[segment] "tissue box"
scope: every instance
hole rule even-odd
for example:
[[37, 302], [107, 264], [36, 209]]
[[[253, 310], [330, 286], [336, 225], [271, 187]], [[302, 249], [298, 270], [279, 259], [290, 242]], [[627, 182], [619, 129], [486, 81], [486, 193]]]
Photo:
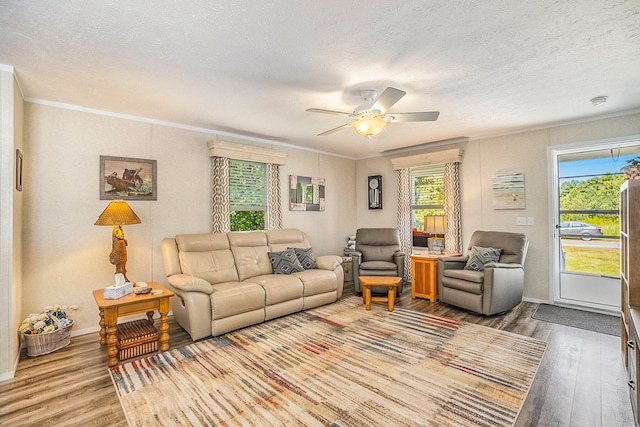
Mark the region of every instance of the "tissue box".
[[132, 282], [127, 282], [123, 285], [119, 286], [114, 285], [104, 288], [104, 299], [117, 299], [132, 293], [133, 291], [133, 286]]

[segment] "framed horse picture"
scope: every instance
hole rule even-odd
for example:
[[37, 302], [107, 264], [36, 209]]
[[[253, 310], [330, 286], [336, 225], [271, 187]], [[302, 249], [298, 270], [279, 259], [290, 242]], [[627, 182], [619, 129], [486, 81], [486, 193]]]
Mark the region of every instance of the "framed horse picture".
[[127, 200], [157, 200], [157, 161], [145, 159], [104, 156], [100, 155], [100, 200], [107, 200], [120, 199]]

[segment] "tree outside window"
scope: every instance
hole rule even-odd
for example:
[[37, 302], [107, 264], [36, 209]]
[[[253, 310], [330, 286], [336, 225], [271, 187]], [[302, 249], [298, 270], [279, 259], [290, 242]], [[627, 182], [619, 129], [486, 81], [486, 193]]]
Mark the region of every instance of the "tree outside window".
[[267, 177], [266, 164], [236, 160], [230, 160], [230, 213], [231, 231], [265, 230], [266, 226], [267, 194]]
[[410, 176], [411, 186], [411, 197], [412, 231], [424, 232], [424, 217], [427, 215], [444, 215], [444, 165], [436, 165], [411, 168]]

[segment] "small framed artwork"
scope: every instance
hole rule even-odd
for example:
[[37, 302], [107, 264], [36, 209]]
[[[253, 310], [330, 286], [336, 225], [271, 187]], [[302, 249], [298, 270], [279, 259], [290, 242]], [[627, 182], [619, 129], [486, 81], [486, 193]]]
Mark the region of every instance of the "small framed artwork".
[[100, 200], [107, 200], [120, 199], [127, 200], [157, 200], [157, 161], [145, 159], [104, 156], [100, 155]]
[[382, 175], [377, 175], [373, 176], [368, 176], [368, 209], [382, 209]]
[[502, 173], [493, 175], [492, 189], [493, 191], [493, 209], [525, 209], [525, 181], [523, 173]]
[[18, 191], [22, 191], [22, 187], [23, 165], [23, 156], [22, 152], [18, 149], [16, 151], [16, 163], [15, 167], [16, 179], [16, 190]]
[[289, 188], [290, 198], [290, 211], [325, 211], [325, 179], [293, 175], [289, 176], [290, 182]]

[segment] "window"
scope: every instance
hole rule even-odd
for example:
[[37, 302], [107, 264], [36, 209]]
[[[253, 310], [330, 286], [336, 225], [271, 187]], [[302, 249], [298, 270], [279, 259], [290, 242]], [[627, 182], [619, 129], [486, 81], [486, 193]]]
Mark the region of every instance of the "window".
[[267, 172], [265, 163], [260, 163], [237, 160], [230, 160], [230, 213], [231, 231], [264, 230], [266, 222], [267, 196]]
[[412, 230], [419, 232], [424, 232], [424, 215], [444, 215], [444, 164], [436, 165], [424, 166], [411, 168], [410, 172], [411, 192], [411, 196]]

